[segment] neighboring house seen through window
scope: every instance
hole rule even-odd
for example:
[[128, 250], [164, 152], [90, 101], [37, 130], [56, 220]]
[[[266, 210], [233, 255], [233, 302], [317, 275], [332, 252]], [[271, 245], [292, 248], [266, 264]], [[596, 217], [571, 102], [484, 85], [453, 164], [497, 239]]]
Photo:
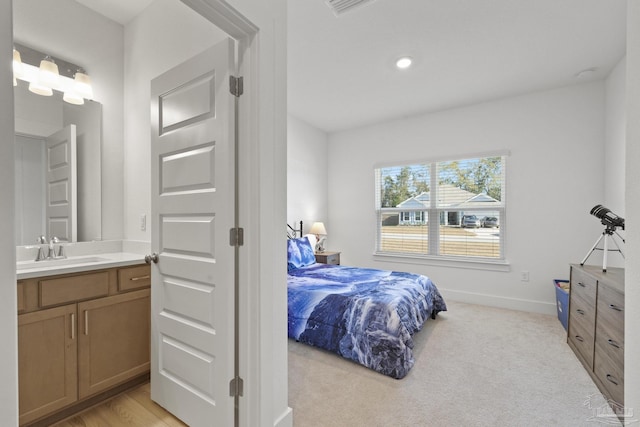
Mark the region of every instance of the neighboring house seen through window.
[[504, 249], [505, 197], [505, 176], [506, 156], [502, 155], [382, 167], [375, 169], [376, 193], [377, 231], [376, 253], [381, 254], [426, 257], [437, 257], [474, 260], [501, 261], [505, 259]]

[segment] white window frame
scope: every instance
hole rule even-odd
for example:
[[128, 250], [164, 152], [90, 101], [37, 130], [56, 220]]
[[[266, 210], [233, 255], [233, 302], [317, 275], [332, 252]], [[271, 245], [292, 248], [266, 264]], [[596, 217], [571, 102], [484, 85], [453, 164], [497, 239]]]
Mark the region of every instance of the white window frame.
[[[432, 265], [453, 266], [468, 268], [475, 268], [502, 271], [509, 271], [506, 250], [507, 222], [506, 205], [507, 163], [509, 152], [501, 151], [497, 152], [465, 155], [453, 157], [379, 165], [374, 166], [376, 201], [375, 211], [376, 223], [376, 237], [374, 259], [387, 261], [392, 257], [396, 262], [425, 263]], [[437, 206], [438, 180], [437, 165], [442, 163], [459, 160], [486, 158], [490, 157], [501, 157], [502, 178], [501, 187], [501, 205], [488, 208], [473, 208], [465, 207], [464, 214], [475, 214], [480, 219], [488, 213], [499, 213], [499, 244], [500, 256], [496, 257], [469, 256], [459, 255], [440, 255], [440, 221], [428, 221], [428, 237], [429, 245], [428, 254], [422, 254], [411, 252], [388, 252], [380, 249], [382, 234], [382, 213], [403, 212], [420, 211], [428, 218], [440, 218], [441, 213], [445, 216], [455, 209], [447, 209]], [[381, 186], [381, 170], [385, 168], [396, 167], [400, 168], [414, 165], [428, 165], [430, 181], [430, 199], [428, 208], [421, 207], [411, 208], [406, 207], [396, 208], [382, 208], [379, 195]], [[461, 221], [463, 213], [459, 213], [459, 221]]]

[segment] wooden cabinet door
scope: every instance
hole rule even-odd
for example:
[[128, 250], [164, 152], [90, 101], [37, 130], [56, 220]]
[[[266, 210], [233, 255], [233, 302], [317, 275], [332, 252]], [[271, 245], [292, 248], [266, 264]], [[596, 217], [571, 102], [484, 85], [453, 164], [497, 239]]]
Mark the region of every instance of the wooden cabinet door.
[[150, 290], [147, 289], [84, 302], [78, 304], [78, 321], [79, 325], [78, 345], [79, 399], [84, 398], [105, 390], [149, 371], [150, 367]]
[[77, 401], [77, 353], [76, 304], [68, 305], [18, 316], [18, 353], [19, 375], [19, 425], [32, 421]]

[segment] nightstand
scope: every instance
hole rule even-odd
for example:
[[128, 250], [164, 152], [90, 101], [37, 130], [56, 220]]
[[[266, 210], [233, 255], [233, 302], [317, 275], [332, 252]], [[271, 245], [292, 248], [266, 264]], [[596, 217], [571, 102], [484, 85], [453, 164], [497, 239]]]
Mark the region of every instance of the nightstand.
[[316, 262], [321, 263], [335, 265], [340, 265], [340, 252], [334, 252], [327, 251], [323, 252], [315, 252]]

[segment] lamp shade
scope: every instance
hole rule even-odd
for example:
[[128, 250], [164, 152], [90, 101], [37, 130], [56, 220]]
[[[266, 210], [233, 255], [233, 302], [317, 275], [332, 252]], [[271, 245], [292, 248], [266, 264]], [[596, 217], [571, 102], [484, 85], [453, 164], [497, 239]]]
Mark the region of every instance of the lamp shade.
[[65, 102], [76, 105], [83, 105], [84, 103], [84, 98], [77, 93], [77, 92], [69, 90], [64, 92], [63, 99]]
[[51, 96], [53, 95], [53, 91], [51, 88], [41, 84], [38, 82], [31, 82], [29, 85], [29, 91], [30, 91], [39, 95], [46, 96]]
[[75, 90], [77, 94], [84, 98], [89, 99], [93, 99], [93, 92], [90, 79], [88, 75], [81, 71], [76, 72], [74, 77], [75, 85]]
[[47, 55], [40, 63], [40, 68], [39, 66], [37, 81], [32, 81], [29, 86], [29, 91], [44, 96], [52, 96], [54, 87], [58, 87], [59, 83], [59, 75], [58, 68], [54, 61]]
[[310, 234], [323, 235], [327, 235], [327, 232], [323, 222], [314, 222], [309, 232]]
[[45, 85], [52, 88], [57, 87], [59, 83], [59, 74], [58, 67], [55, 63], [51, 57], [47, 56], [40, 62], [39, 81], [40, 84]]
[[20, 52], [14, 48], [13, 51], [13, 60], [12, 65], [14, 76], [14, 80], [17, 78], [21, 78], [22, 76], [22, 62]]

